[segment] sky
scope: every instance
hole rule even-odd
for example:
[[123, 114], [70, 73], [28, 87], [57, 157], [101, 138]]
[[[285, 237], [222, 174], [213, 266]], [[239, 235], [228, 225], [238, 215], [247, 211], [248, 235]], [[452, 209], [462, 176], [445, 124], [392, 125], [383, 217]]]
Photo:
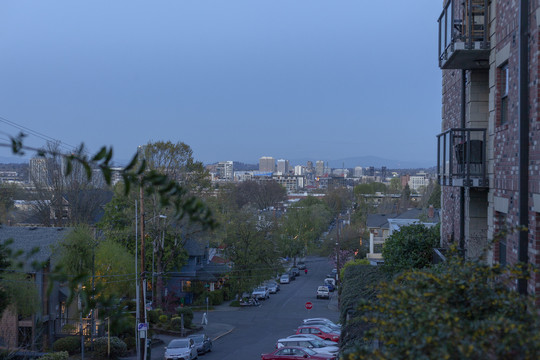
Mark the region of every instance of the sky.
[[[115, 0], [74, 1], [70, 0], [26, 1], [8, 0], [0, 2], [0, 144], [23, 129], [30, 134], [24, 144], [40, 147], [49, 139], [61, 140], [65, 150], [83, 143], [93, 153], [103, 146], [112, 146], [118, 163], [130, 159], [138, 147], [151, 141], [184, 142], [192, 148], [195, 159], [207, 163], [231, 160], [255, 164], [261, 156], [289, 159], [329, 160], [365, 156], [405, 161], [436, 162], [436, 136], [440, 131], [441, 95], [441, 73], [437, 65], [437, 19], [442, 9], [441, 1], [425, 0], [404, 1], [330, 0], [164, 0], [157, 1]], [[0, 156], [10, 156], [10, 149], [0, 148]]]

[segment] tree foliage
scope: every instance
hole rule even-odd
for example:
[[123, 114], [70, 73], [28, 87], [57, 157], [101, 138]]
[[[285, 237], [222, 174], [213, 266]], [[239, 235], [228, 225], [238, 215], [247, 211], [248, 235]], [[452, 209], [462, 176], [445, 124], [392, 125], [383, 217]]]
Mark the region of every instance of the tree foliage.
[[361, 307], [363, 314], [362, 320], [371, 327], [364, 336], [373, 342], [377, 340], [383, 345], [377, 349], [361, 347], [347, 355], [347, 359], [534, 359], [540, 358], [540, 318], [531, 300], [510, 289], [507, 283], [515, 278], [511, 269], [504, 270], [497, 265], [492, 267], [477, 262], [465, 261], [458, 256], [450, 258], [448, 262], [433, 268], [406, 271], [391, 281], [379, 285], [377, 301], [364, 303]]
[[229, 221], [224, 225], [225, 229], [224, 239], [225, 252], [229, 260], [234, 264], [229, 276], [235, 291], [238, 293], [245, 291], [250, 291], [252, 287], [258, 284], [262, 281], [274, 276], [281, 270], [281, 266], [277, 260], [278, 256], [275, 244], [272, 237], [273, 224], [263, 218], [260, 218], [252, 212], [245, 209], [231, 214]]
[[433, 250], [439, 243], [439, 227], [428, 228], [421, 224], [413, 224], [408, 226], [402, 226], [399, 231], [394, 232], [385, 242], [383, 248], [382, 253], [384, 260], [384, 269], [391, 273], [397, 273], [405, 270], [414, 269], [419, 269], [430, 265], [432, 257]]
[[246, 205], [251, 205], [260, 210], [265, 210], [272, 206], [275, 206], [286, 199], [286, 189], [281, 185], [274, 181], [265, 181], [261, 182], [251, 181], [245, 181], [237, 185], [236, 190], [236, 199], [238, 207], [241, 208]]

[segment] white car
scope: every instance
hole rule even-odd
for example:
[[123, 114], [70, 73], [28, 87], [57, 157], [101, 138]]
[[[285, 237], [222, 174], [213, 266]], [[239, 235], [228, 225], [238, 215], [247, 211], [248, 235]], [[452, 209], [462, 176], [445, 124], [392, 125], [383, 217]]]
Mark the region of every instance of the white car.
[[329, 324], [335, 327], [340, 327], [341, 329], [341, 325], [339, 324], [334, 323], [334, 322], [327, 318], [317, 317], [319, 318], [308, 318], [303, 320], [303, 323], [307, 325], [307, 324], [315, 322], [324, 322]]
[[294, 337], [299, 338], [297, 337], [304, 338], [315, 339], [321, 341], [328, 346], [336, 346], [336, 344], [334, 341], [326, 340], [321, 339], [321, 338], [316, 335], [312, 334], [296, 334], [286, 337], [288, 338], [292, 338]]
[[170, 341], [165, 350], [164, 360], [179, 360], [183, 359], [187, 360], [198, 359], [198, 353], [194, 343], [193, 339], [185, 338], [178, 338]]
[[289, 337], [287, 338], [279, 339], [276, 344], [276, 348], [280, 348], [288, 346], [296, 346], [308, 348], [318, 353], [330, 354], [334, 355], [338, 353], [339, 349], [335, 342], [333, 346], [329, 346], [320, 339], [313, 339], [302, 337]]
[[330, 295], [329, 288], [326, 286], [319, 286], [317, 290], [317, 296], [316, 294], [317, 299], [322, 298], [324, 298], [329, 299]]
[[264, 286], [259, 286], [261, 287], [257, 287], [252, 293], [252, 297], [258, 300], [263, 299], [261, 300], [265, 300], [269, 298], [269, 291], [268, 287]]
[[288, 274], [284, 274], [282, 275], [281, 275], [280, 279], [280, 283], [283, 284], [289, 284], [290, 282], [290, 276]]

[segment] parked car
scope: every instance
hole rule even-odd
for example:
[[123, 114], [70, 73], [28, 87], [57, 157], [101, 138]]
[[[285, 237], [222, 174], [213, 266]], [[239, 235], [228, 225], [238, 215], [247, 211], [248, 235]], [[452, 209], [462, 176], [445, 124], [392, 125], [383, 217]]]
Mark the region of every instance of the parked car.
[[212, 342], [210, 338], [205, 334], [193, 334], [195, 335], [190, 335], [187, 337], [193, 340], [198, 353], [199, 354], [203, 354], [212, 350]]
[[314, 321], [324, 321], [333, 325], [341, 327], [342, 326], [334, 322], [327, 318], [321, 317], [317, 317], [315, 318], [308, 318], [303, 320], [304, 325], [305, 324]]
[[269, 291], [268, 287], [264, 286], [260, 286], [260, 287], [255, 288], [252, 293], [252, 297], [258, 300], [260, 299], [265, 300], [269, 298]]
[[274, 281], [271, 281], [267, 283], [267, 287], [268, 287], [270, 293], [273, 294], [278, 293], [276, 292], [280, 291], [280, 287], [278, 283]]
[[300, 274], [300, 272], [298, 268], [296, 267], [292, 267], [290, 270], [290, 272], [294, 274], [294, 276], [299, 276]]
[[171, 340], [165, 349], [164, 360], [172, 360], [183, 359], [190, 360], [198, 358], [198, 353], [194, 343], [193, 339], [185, 338], [180, 338]]
[[281, 275], [280, 279], [280, 283], [282, 284], [286, 284], [290, 283], [290, 275], [288, 274], [284, 274], [282, 275]]
[[286, 337], [288, 338], [279, 339], [276, 344], [276, 348], [295, 346], [308, 348], [318, 353], [325, 353], [330, 354], [337, 355], [339, 348], [334, 342], [332, 346], [328, 346], [322, 339], [318, 338], [317, 339], [301, 337]]
[[305, 322], [304, 321], [304, 325], [320, 325], [325, 326], [329, 328], [334, 332], [340, 333], [341, 331], [341, 326], [334, 324], [334, 323], [322, 320], [311, 320], [313, 321]]
[[329, 293], [330, 293], [328, 286], [319, 286], [317, 289], [316, 295], [317, 299], [322, 298], [324, 298], [329, 299], [330, 295]]
[[328, 287], [329, 291], [332, 292], [335, 290], [335, 281], [333, 282], [329, 280], [334, 280], [328, 278], [324, 280], [324, 285]]
[[288, 336], [288, 338], [296, 337], [297, 338], [304, 338], [315, 339], [319, 341], [320, 341], [328, 346], [335, 346], [336, 344], [335, 342], [328, 340], [324, 340], [317, 336], [313, 334], [296, 334]]
[[339, 342], [340, 334], [323, 325], [306, 325], [298, 327], [296, 334], [313, 334], [325, 340], [331, 340], [329, 341]]
[[322, 360], [337, 360], [337, 357], [335, 355], [327, 354], [323, 353], [319, 354], [312, 350], [307, 348], [297, 347], [286, 347], [274, 350], [273, 352], [265, 354], [261, 354], [261, 360], [284, 360], [288, 359], [293, 360], [303, 359]]
[[300, 270], [304, 270], [306, 269], [306, 265], [304, 261], [299, 261], [297, 264], [297, 268]]

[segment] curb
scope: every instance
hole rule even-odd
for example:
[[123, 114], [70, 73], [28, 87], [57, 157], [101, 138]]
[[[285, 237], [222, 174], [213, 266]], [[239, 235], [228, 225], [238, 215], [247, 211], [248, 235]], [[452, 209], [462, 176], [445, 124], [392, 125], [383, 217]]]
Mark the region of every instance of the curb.
[[232, 328], [224, 333], [218, 335], [213, 339], [211, 340], [214, 341], [215, 341], [229, 334], [233, 331], [234, 331], [235, 328], [233, 326]]

